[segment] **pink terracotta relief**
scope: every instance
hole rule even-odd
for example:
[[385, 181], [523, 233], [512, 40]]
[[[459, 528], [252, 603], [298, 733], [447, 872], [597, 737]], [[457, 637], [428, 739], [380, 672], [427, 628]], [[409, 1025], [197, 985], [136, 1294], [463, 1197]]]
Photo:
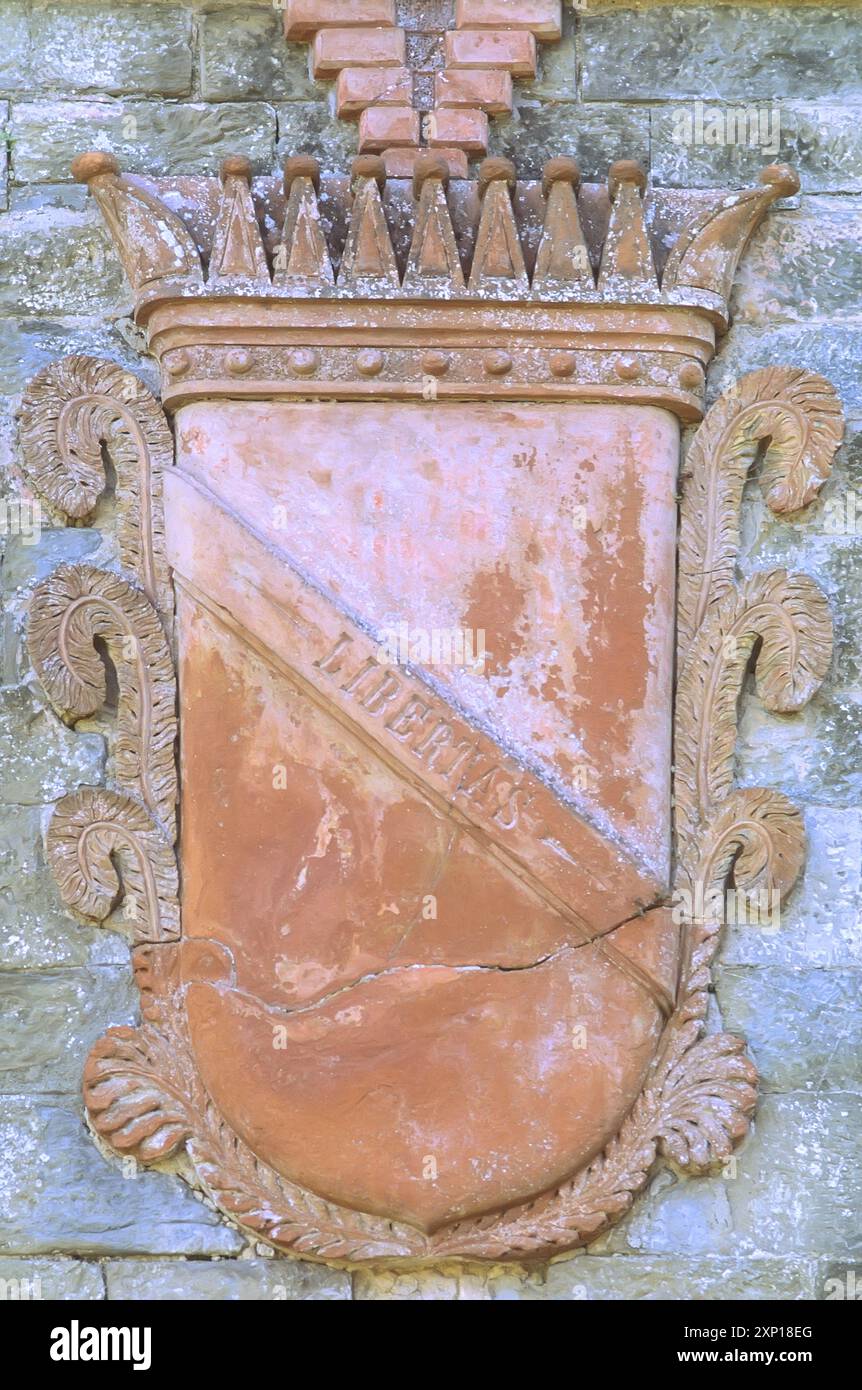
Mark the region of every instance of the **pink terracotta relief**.
[[539, 766], [664, 883], [668, 874], [670, 729], [674, 605], [678, 423], [664, 411], [619, 406], [357, 405], [345, 404], [333, 420], [327, 406], [254, 404], [187, 405], [177, 415], [178, 464], [341, 602], [362, 616], [395, 658], [429, 668], [433, 635], [440, 651], [432, 675], [473, 717], [490, 725], [499, 744]]
[[[32, 483], [62, 516], [88, 520], [105, 488], [104, 451], [118, 476], [121, 571], [66, 565], [34, 589], [29, 653], [50, 701], [72, 725], [107, 701], [103, 651], [116, 669], [118, 694], [106, 787], [81, 788], [59, 801], [47, 837], [48, 858], [68, 909], [91, 921], [111, 921], [122, 902], [141, 999], [141, 1026], [111, 1029], [92, 1049], [83, 1080], [91, 1126], [116, 1153], [179, 1168], [230, 1219], [280, 1252], [341, 1263], [543, 1258], [586, 1244], [627, 1210], [660, 1155], [694, 1172], [723, 1161], [746, 1132], [756, 1101], [756, 1074], [739, 1037], [706, 1032], [707, 994], [727, 890], [790, 892], [806, 848], [798, 810], [776, 790], [735, 786], [736, 712], [752, 662], [760, 700], [783, 713], [801, 708], [823, 680], [832, 647], [828, 603], [810, 579], [780, 569], [740, 580], [736, 570], [741, 489], [758, 459], [768, 506], [793, 513], [817, 495], [841, 437], [841, 410], [829, 382], [793, 366], [753, 373], [711, 407], [691, 446], [678, 516], [680, 425], [702, 421], [705, 380], [740, 254], [771, 203], [799, 188], [792, 170], [770, 166], [757, 188], [723, 195], [650, 191], [637, 164], [617, 160], [605, 185], [583, 185], [572, 158], [550, 160], [542, 180], [520, 181], [508, 160], [485, 160], [474, 182], [463, 177], [493, 114], [559, 30], [560, 4], [460, 0], [428, 119], [420, 122], [393, 3], [370, 0], [344, 11], [325, 0], [290, 0], [287, 37], [309, 43], [367, 150], [345, 174], [324, 175], [308, 155], [287, 160], [283, 179], [254, 179], [244, 158], [225, 160], [218, 179], [125, 179], [111, 156], [97, 151], [75, 161], [109, 227], [161, 376], [163, 409], [129, 373], [77, 356], [45, 368], [24, 395], [21, 442]], [[395, 87], [381, 103], [378, 78], [391, 69]]]

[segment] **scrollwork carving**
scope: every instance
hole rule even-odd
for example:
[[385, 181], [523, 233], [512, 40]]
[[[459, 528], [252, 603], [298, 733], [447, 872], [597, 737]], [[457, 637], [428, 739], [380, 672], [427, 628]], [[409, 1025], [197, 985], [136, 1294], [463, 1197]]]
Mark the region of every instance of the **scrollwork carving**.
[[117, 531], [120, 556], [137, 583], [115, 572], [86, 565], [62, 565], [34, 587], [29, 605], [27, 642], [32, 665], [53, 708], [71, 726], [105, 711], [110, 692], [105, 658], [116, 673], [116, 706], [109, 735], [109, 787], [83, 787], [58, 801], [47, 832], [47, 857], [65, 905], [78, 916], [100, 923], [121, 903], [135, 942], [176, 941], [181, 930], [175, 845], [177, 800], [175, 676], [167, 638], [173, 604], [167, 565], [163, 553], [162, 473], [172, 459], [172, 437], [157, 401], [132, 374], [93, 358], [73, 356], [47, 366], [29, 385], [23, 396], [20, 433], [25, 469], [36, 488], [65, 518], [88, 520], [108, 486], [110, 463], [117, 479]]
[[[760, 483], [769, 506], [777, 513], [793, 512], [811, 501], [827, 477], [843, 431], [840, 405], [831, 386], [821, 377], [794, 368], [780, 367], [752, 373], [716, 403], [699, 429], [688, 455], [689, 484], [684, 494], [680, 548], [679, 629], [681, 665], [676, 704], [675, 815], [678, 895], [686, 897], [684, 972], [689, 997], [686, 1011], [696, 1037], [702, 1031], [712, 962], [726, 914], [727, 893], [776, 894], [782, 903], [798, 879], [805, 857], [805, 832], [799, 810], [778, 790], [733, 785], [739, 702], [752, 661], [757, 694], [767, 709], [783, 713], [799, 711], [815, 694], [828, 671], [832, 648], [832, 622], [826, 597], [810, 578], [780, 570], [756, 574], [737, 588], [734, 579], [739, 545], [741, 504], [746, 477], [762, 453]], [[740, 1041], [720, 1033], [683, 1048], [674, 1066], [684, 1089], [687, 1076], [708, 1088], [709, 1103], [697, 1111], [719, 1119], [737, 1104], [726, 1088], [743, 1060]], [[663, 1137], [664, 1150], [679, 1162], [681, 1133], [676, 1124]]]
[[174, 941], [179, 935], [178, 874], [172, 845], [139, 802], [108, 789], [87, 787], [65, 796], [56, 806], [47, 835], [47, 857], [64, 902], [74, 913], [97, 922], [104, 921], [122, 898], [125, 918], [133, 923], [133, 937], [136, 942]]
[[739, 701], [749, 663], [754, 659], [756, 692], [768, 710], [784, 713], [800, 710], [816, 692], [828, 670], [832, 646], [831, 618], [825, 597], [812, 579], [780, 570], [756, 575], [738, 589], [733, 584], [739, 545], [739, 516], [745, 482], [761, 454], [760, 483], [769, 506], [777, 513], [794, 512], [811, 501], [827, 477], [844, 430], [840, 405], [832, 386], [822, 377], [795, 368], [777, 367], [751, 373], [716, 403], [697, 432], [687, 459], [688, 484], [683, 499], [680, 544], [679, 639], [681, 666], [676, 704], [675, 811], [679, 887], [701, 903], [700, 913], [722, 920], [719, 902], [732, 877], [739, 888], [776, 890], [783, 898], [791, 890], [804, 860], [804, 833], [800, 814], [778, 793], [760, 789], [734, 790], [733, 775]]
[[107, 361], [75, 354], [45, 367], [29, 384], [22, 397], [19, 435], [25, 472], [38, 492], [67, 519], [87, 520], [108, 486], [106, 454], [116, 474], [117, 536], [121, 563], [136, 579], [154, 607], [165, 617], [172, 612], [172, 596], [162, 547], [164, 531], [162, 475], [172, 461], [172, 436], [158, 401], [134, 375]]
[[171, 657], [157, 616], [145, 597], [115, 573], [83, 565], [63, 565], [36, 587], [31, 598], [28, 643], [32, 663], [48, 696], [59, 715], [72, 724], [101, 710], [106, 698], [106, 672], [96, 643], [102, 643], [117, 672], [118, 696], [115, 737], [111, 740], [112, 776], [119, 788], [139, 798], [173, 840], [177, 789], [174, 747], [176, 737], [175, 682]]
[[818, 689], [828, 669], [832, 644], [832, 627], [828, 604], [818, 586], [807, 577], [780, 570], [755, 576], [738, 591], [732, 589], [711, 606], [692, 643], [678, 683], [675, 797], [678, 859], [687, 865], [691, 842], [732, 790], [737, 728], [737, 708], [747, 670], [756, 648], [755, 677], [757, 694], [766, 708], [783, 714], [801, 709]]
[[687, 484], [683, 494], [679, 548], [678, 628], [680, 657], [684, 655], [708, 608], [732, 586], [739, 547], [739, 520], [744, 484], [761, 451], [760, 484], [767, 502], [776, 514], [792, 512], [810, 504], [826, 478], [843, 433], [842, 409], [833, 387], [822, 377], [796, 367], [774, 367], [751, 373], [716, 402], [697, 431], [686, 461]]

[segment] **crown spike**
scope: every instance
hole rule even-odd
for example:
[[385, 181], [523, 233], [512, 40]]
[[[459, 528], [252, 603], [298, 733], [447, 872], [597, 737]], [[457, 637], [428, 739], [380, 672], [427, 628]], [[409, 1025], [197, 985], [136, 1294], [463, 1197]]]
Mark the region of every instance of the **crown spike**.
[[515, 184], [515, 169], [511, 161], [494, 157], [484, 160], [479, 170], [479, 188], [482, 199], [482, 209], [469, 285], [471, 293], [482, 295], [499, 294], [503, 288], [528, 294], [529, 285], [523, 253], [514, 214], [511, 194]]
[[598, 287], [600, 293], [623, 297], [629, 293], [658, 297], [658, 282], [651, 249], [645, 226], [642, 196], [646, 187], [646, 175], [638, 162], [620, 159], [611, 166], [608, 182], [608, 190], [612, 205], [609, 226], [603, 250]]
[[195, 284], [202, 284], [203, 276], [199, 251], [186, 225], [157, 198], [121, 176], [118, 163], [113, 156], [101, 151], [92, 151], [76, 157], [71, 166], [73, 178], [87, 185], [98, 206], [136, 297], [163, 280], [185, 279]]
[[[136, 317], [161, 365], [164, 397], [171, 409], [201, 393], [236, 395], [240, 379], [246, 396], [357, 398], [425, 395], [429, 379], [441, 378], [450, 397], [584, 398], [654, 401], [689, 422], [701, 414], [705, 367], [714, 353], [716, 330], [728, 326], [728, 300], [739, 255], [770, 204], [797, 191], [798, 179], [785, 165], [765, 169], [758, 189], [724, 194], [655, 192], [644, 215], [645, 173], [631, 161], [614, 163], [609, 176], [610, 214], [598, 289], [591, 275], [607, 201], [579, 191], [578, 166], [569, 158], [549, 161], [541, 188], [517, 185], [510, 161], [486, 160], [476, 185], [459, 188], [450, 208], [444, 151], [415, 149], [413, 232], [405, 281], [398, 287], [397, 241], [382, 194], [386, 169], [379, 157], [365, 156], [353, 164], [352, 179], [328, 182], [325, 203], [318, 204], [319, 164], [306, 156], [285, 164], [286, 218], [275, 258], [275, 285], [268, 283], [246, 160], [230, 159], [223, 166], [219, 218], [211, 218], [213, 179], [189, 180], [179, 199], [175, 180], [122, 179], [115, 159], [101, 151], [79, 157], [73, 169], [98, 201], [133, 287]], [[337, 285], [324, 231], [322, 207], [348, 229]], [[530, 287], [519, 229], [523, 214], [530, 236], [540, 205], [545, 215]], [[455, 231], [477, 220], [476, 249], [467, 290]], [[677, 245], [670, 252], [660, 291], [650, 245], [681, 226]], [[258, 325], [269, 350], [249, 352], [249, 323]], [[267, 207], [277, 191], [268, 179], [259, 188]], [[212, 255], [205, 249], [204, 232], [215, 221]], [[210, 284], [204, 285], [200, 259], [211, 260]], [[397, 193], [399, 234], [407, 219]], [[333, 298], [332, 314], [312, 303]]]
[[434, 154], [421, 156], [416, 161], [414, 171], [414, 195], [419, 203], [403, 287], [404, 293], [428, 295], [435, 292], [443, 297], [464, 292], [465, 281], [446, 195], [449, 167], [445, 159]]
[[276, 250], [274, 283], [279, 286], [295, 286], [298, 293], [305, 289], [313, 294], [334, 285], [334, 275], [327, 245], [321, 225], [318, 201], [320, 166], [316, 159], [306, 156], [296, 156], [286, 161], [284, 167], [284, 188], [288, 201], [282, 238]]
[[737, 265], [751, 237], [772, 203], [780, 198], [792, 196], [799, 191], [801, 181], [789, 165], [770, 165], [760, 175], [761, 187], [726, 196], [715, 206], [693, 218], [682, 230], [665, 266], [662, 284], [664, 292], [679, 289], [706, 289], [729, 300]]
[[533, 281], [533, 290], [568, 286], [572, 289], [594, 291], [595, 283], [587, 246], [580, 223], [576, 195], [580, 182], [580, 171], [575, 159], [557, 158], [549, 161], [544, 168], [543, 188], [546, 200], [546, 210], [543, 233], [538, 250]]
[[339, 288], [349, 288], [353, 294], [384, 295], [390, 289], [400, 287], [399, 275], [381, 196], [386, 177], [384, 161], [377, 155], [360, 155], [353, 163], [352, 171], [354, 196], [347, 239], [338, 278]]
[[214, 284], [239, 277], [255, 284], [268, 286], [271, 282], [261, 235], [250, 190], [251, 172], [250, 162], [242, 156], [229, 156], [223, 160], [220, 172], [222, 191], [209, 267], [209, 284]]

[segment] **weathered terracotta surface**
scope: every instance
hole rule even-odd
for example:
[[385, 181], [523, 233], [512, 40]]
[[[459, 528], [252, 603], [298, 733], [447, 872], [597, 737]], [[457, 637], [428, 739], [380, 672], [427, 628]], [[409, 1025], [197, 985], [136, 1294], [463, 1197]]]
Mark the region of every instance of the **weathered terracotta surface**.
[[[751, 465], [760, 455], [763, 493], [775, 512], [796, 512], [822, 486], [841, 435], [840, 407], [827, 381], [795, 368], [756, 372], [714, 406], [690, 450], [681, 540], [675, 769], [675, 911], [643, 902], [656, 880], [531, 758], [513, 754], [496, 730], [419, 663], [382, 669], [378, 635], [353, 605], [379, 603], [385, 574], [371, 560], [358, 588], [363, 486], [346, 487], [338, 503], [349, 523], [344, 538], [310, 507], [300, 425], [320, 407], [268, 406], [284, 427], [271, 435], [272, 460], [229, 422], [249, 405], [212, 404], [211, 448], [200, 450], [205, 413], [191, 406], [184, 414], [180, 466], [162, 474], [164, 436], [154, 400], [121, 372], [86, 358], [43, 370], [26, 395], [23, 438], [30, 474], [58, 509], [85, 518], [105, 481], [101, 440], [130, 496], [122, 515], [122, 551], [134, 581], [86, 565], [64, 566], [35, 587], [29, 633], [30, 657], [51, 701], [70, 723], [99, 711], [107, 695], [101, 651], [118, 669], [117, 712], [106, 787], [81, 787], [57, 803], [46, 847], [63, 899], [78, 914], [102, 922], [122, 897], [141, 1000], [141, 1027], [111, 1029], [92, 1049], [83, 1080], [90, 1123], [116, 1152], [155, 1164], [182, 1149], [217, 1206], [279, 1249], [347, 1262], [548, 1255], [590, 1240], [626, 1209], [660, 1151], [693, 1171], [725, 1158], [747, 1129], [757, 1078], [738, 1037], [701, 1034], [727, 881], [744, 893], [789, 893], [802, 864], [805, 839], [798, 810], [775, 790], [733, 786], [737, 702], [753, 656], [759, 695], [773, 710], [797, 710], [812, 696], [830, 663], [831, 627], [826, 599], [808, 577], [775, 570], [735, 584], [739, 500]], [[160, 583], [163, 497], [165, 550], [174, 567], [181, 666], [184, 903], [180, 925], [177, 878], [170, 592]], [[498, 413], [499, 436], [485, 484], [500, 521], [533, 495], [523, 480], [499, 494], [493, 478], [519, 472], [515, 447], [533, 408]], [[301, 491], [269, 512], [264, 489], [245, 495], [245, 470], [280, 479], [295, 471]], [[606, 444], [622, 468], [637, 409], [616, 407]], [[581, 464], [577, 435], [563, 425], [537, 449], [532, 478], [562, 445]], [[434, 459], [456, 456], [461, 439], [436, 423]], [[604, 408], [580, 409], [580, 450]], [[346, 559], [340, 571], [324, 558], [341, 537]], [[240, 439], [249, 470], [226, 466]], [[398, 419], [419, 421], [419, 406], [399, 405]], [[407, 473], [407, 434], [392, 458]], [[662, 450], [642, 450], [660, 472]], [[417, 730], [432, 711], [432, 737]]]
[[[183, 597], [180, 615], [185, 932], [226, 946], [225, 979], [193, 987], [187, 1000], [196, 1057], [218, 1107], [251, 1147], [285, 1176], [336, 1201], [434, 1228], [444, 1221], [510, 1204], [543, 1190], [600, 1149], [636, 1096], [673, 993], [676, 929], [667, 916], [636, 915], [667, 891], [677, 423], [663, 412], [601, 407], [343, 406], [334, 417], [324, 405], [223, 404], [187, 406], [177, 417], [179, 475], [168, 478], [168, 553]], [[374, 662], [381, 637], [406, 622], [409, 629], [484, 632], [484, 671], [426, 665], [424, 672]], [[613, 928], [637, 916], [619, 953]], [[571, 1065], [581, 1027], [594, 1044]], [[379, 640], [365, 647], [351, 614]], [[230, 525], [211, 499], [241, 518]], [[284, 1025], [283, 1047], [273, 1048], [273, 1030]]]
[[[561, 0], [458, 0], [444, 41], [440, 9], [378, 0], [285, 0], [287, 40], [310, 44], [313, 73], [334, 82], [338, 113], [357, 122], [361, 154], [348, 171], [326, 172], [306, 153], [257, 179], [240, 153], [206, 179], [124, 177], [112, 155], [95, 150], [74, 161], [108, 225], [174, 421], [175, 451], [161, 406], [136, 379], [109, 364], [75, 356], [41, 371], [22, 402], [22, 446], [29, 477], [57, 514], [85, 522], [116, 478], [120, 570], [65, 564], [33, 588], [28, 640], [33, 669], [62, 718], [110, 722], [106, 786], [79, 787], [56, 803], [45, 848], [64, 903], [88, 921], [124, 920], [142, 1007], [139, 1027], [109, 1029], [86, 1062], [83, 1093], [91, 1127], [118, 1154], [177, 1167], [227, 1215], [277, 1250], [344, 1263], [547, 1257], [589, 1242], [627, 1209], [660, 1154], [693, 1172], [724, 1161], [748, 1129], [757, 1078], [739, 1037], [705, 1032], [710, 974], [728, 892], [788, 894], [805, 858], [801, 816], [779, 792], [734, 784], [737, 709], [751, 669], [768, 708], [793, 712], [812, 698], [830, 662], [831, 624], [826, 598], [808, 577], [778, 570], [737, 579], [739, 505], [754, 462], [771, 509], [794, 514], [818, 493], [842, 433], [839, 405], [827, 381], [794, 367], [753, 373], [712, 407], [687, 454], [676, 591], [679, 424], [702, 419], [706, 369], [723, 330], [738, 257], [771, 204], [800, 187], [792, 169], [771, 165], [753, 190], [649, 190], [639, 165], [618, 158], [604, 183], [583, 185], [574, 158], [550, 159], [541, 180], [520, 181], [510, 160], [487, 158], [470, 181], [469, 160], [487, 149], [490, 119], [512, 108], [514, 79], [535, 75], [537, 45], [560, 37]], [[407, 29], [438, 45], [420, 71]]]
[[[183, 600], [181, 607], [186, 933], [226, 945], [222, 979], [198, 982], [193, 961], [187, 1003], [193, 1046], [205, 1084], [222, 1114], [259, 1156], [285, 1176], [335, 1201], [435, 1229], [442, 1221], [499, 1207], [544, 1190], [602, 1147], [637, 1093], [660, 1031], [662, 1013], [650, 995], [597, 946], [572, 941], [567, 924], [379, 760], [218, 623]], [[272, 770], [286, 766], [286, 788], [274, 791]], [[436, 919], [422, 917], [427, 894], [434, 895]], [[589, 1050], [577, 1051], [581, 1028], [591, 1040]]]
[[[676, 929], [667, 914], [637, 915], [667, 892], [677, 424], [667, 413], [624, 407], [347, 406], [229, 404], [188, 406], [177, 415], [178, 473], [167, 478], [167, 549], [180, 591], [184, 932], [226, 947], [223, 979], [195, 984], [186, 997], [196, 1058], [219, 1109], [253, 1149], [284, 1176], [336, 1201], [434, 1229], [445, 1221], [507, 1205], [544, 1190], [602, 1147], [636, 1097], [674, 991]], [[409, 630], [484, 633], [484, 670], [380, 663], [379, 641], [406, 623]], [[594, 1043], [571, 1064], [582, 1027]], [[618, 951], [613, 929], [635, 916]]]
[[[624, 406], [359, 405], [228, 403], [185, 407], [177, 416], [178, 463], [378, 634], [465, 630], [486, 648], [481, 672], [445, 663], [434, 670], [435, 680], [504, 747], [532, 763], [665, 886], [668, 872], [670, 739], [676, 520], [677, 422], [663, 411]], [[198, 552], [191, 577], [206, 594], [219, 582]], [[340, 662], [340, 681], [355, 673], [358, 658], [346, 651]], [[416, 723], [415, 744], [430, 730], [429, 719]], [[437, 762], [451, 763], [455, 749], [442, 746]], [[380, 680], [370, 678], [361, 689], [364, 698]], [[386, 714], [399, 708], [394, 686]], [[171, 556], [184, 576], [183, 556]]]
[[108, 224], [135, 294], [136, 317], [162, 370], [163, 400], [170, 411], [194, 400], [219, 398], [368, 400], [605, 401], [661, 406], [687, 422], [701, 418], [706, 367], [728, 318], [727, 302], [735, 268], [748, 237], [776, 199], [798, 190], [798, 178], [785, 165], [766, 168], [759, 188], [726, 195], [659, 192], [644, 202], [644, 172], [629, 159], [612, 164], [606, 187], [581, 186], [577, 164], [569, 158], [549, 160], [542, 183], [519, 184], [510, 160], [485, 159], [476, 182], [449, 181], [450, 165], [440, 152], [417, 155], [410, 180], [387, 180], [386, 161], [368, 153], [354, 161], [351, 180], [336, 177], [323, 186], [318, 161], [302, 155], [285, 161], [283, 181], [251, 181], [248, 161], [235, 157], [223, 161], [220, 180], [122, 178], [113, 156], [93, 151], [73, 162], [74, 175], [88, 184]]

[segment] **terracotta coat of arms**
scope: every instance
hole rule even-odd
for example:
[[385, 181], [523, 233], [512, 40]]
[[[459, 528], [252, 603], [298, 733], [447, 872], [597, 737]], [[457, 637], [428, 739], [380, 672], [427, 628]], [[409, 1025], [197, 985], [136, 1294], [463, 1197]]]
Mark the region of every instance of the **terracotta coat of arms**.
[[520, 181], [507, 161], [486, 160], [476, 181], [455, 177], [441, 153], [416, 151], [409, 178], [372, 152], [346, 176], [326, 176], [304, 155], [288, 161], [282, 179], [253, 179], [244, 159], [226, 160], [219, 179], [123, 178], [110, 155], [85, 155], [76, 163], [109, 225], [163, 382], [160, 405], [136, 378], [109, 363], [73, 356], [39, 373], [22, 404], [22, 444], [31, 482], [62, 517], [88, 519], [106, 487], [105, 459], [116, 476], [117, 567], [63, 566], [33, 592], [30, 655], [50, 700], [71, 724], [111, 706], [110, 781], [61, 800], [48, 833], [49, 858], [69, 909], [128, 930], [141, 997], [141, 1027], [112, 1029], [93, 1049], [83, 1081], [90, 1122], [101, 1142], [142, 1163], [175, 1163], [226, 1215], [283, 1251], [342, 1262], [546, 1257], [587, 1242], [628, 1209], [659, 1153], [693, 1170], [721, 1161], [746, 1131], [757, 1077], [740, 1038], [702, 1032], [726, 891], [787, 893], [805, 857], [800, 815], [778, 791], [734, 785], [735, 711], [749, 670], [770, 709], [800, 709], [825, 675], [832, 645], [828, 603], [810, 579], [779, 570], [737, 581], [738, 509], [752, 467], [773, 510], [797, 511], [815, 496], [841, 438], [840, 407], [827, 381], [783, 363], [745, 378], [706, 413], [680, 471], [681, 429], [702, 419], [705, 380], [740, 253], [770, 204], [799, 186], [786, 167], [768, 168], [758, 189], [725, 195], [648, 192], [638, 166], [619, 160], [605, 184], [582, 183], [574, 160], [551, 160], [543, 181]]

